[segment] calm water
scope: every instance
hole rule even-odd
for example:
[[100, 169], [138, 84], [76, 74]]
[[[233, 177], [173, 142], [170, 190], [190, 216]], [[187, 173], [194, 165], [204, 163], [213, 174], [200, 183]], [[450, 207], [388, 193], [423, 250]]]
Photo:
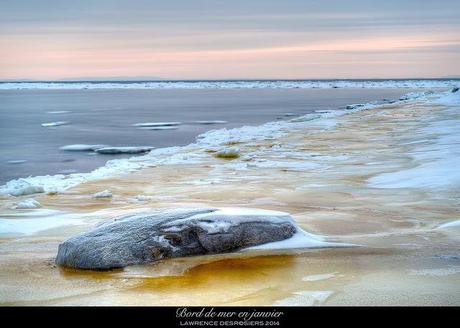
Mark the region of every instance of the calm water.
[[[349, 104], [366, 102], [383, 98], [395, 99], [412, 90], [408, 89], [266, 89], [192, 90], [180, 89], [178, 90], [0, 90], [0, 184], [19, 177], [74, 172], [87, 172], [105, 164], [106, 160], [125, 157], [133, 155], [94, 155], [94, 153], [61, 151], [59, 147], [71, 144], [105, 144], [113, 146], [147, 146], [162, 147], [188, 144], [194, 141], [196, 136], [211, 129], [239, 127], [245, 125], [256, 125], [270, 121], [293, 118], [285, 116], [286, 112], [301, 115], [318, 110], [334, 110]], [[163, 122], [165, 121], [178, 121], [183, 123], [175, 130], [167, 130], [157, 131], [136, 129], [132, 124], [146, 122]], [[70, 124], [46, 129], [40, 124], [66, 120]], [[202, 125], [192, 122], [202, 120], [224, 120], [227, 124]], [[26, 160], [22, 163], [12, 164], [8, 162]], [[57, 111], [68, 111], [65, 113], [49, 113]]]

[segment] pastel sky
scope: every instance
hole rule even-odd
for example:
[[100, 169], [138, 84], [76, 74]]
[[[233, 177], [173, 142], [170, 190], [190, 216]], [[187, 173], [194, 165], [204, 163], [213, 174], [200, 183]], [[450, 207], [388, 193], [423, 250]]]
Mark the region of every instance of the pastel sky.
[[39, 79], [43, 80], [109, 78], [221, 79], [294, 78], [387, 78], [460, 76], [460, 1], [456, 0], [315, 0], [109, 0], [76, 0], [72, 1], [52, 0], [0, 0], [0, 79]]

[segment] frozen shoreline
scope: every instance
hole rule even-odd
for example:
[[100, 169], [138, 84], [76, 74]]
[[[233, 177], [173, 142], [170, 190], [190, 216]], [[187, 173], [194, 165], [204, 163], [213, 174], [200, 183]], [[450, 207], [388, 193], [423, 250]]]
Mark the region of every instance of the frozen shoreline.
[[[89, 173], [60, 174], [56, 175], [38, 176], [23, 178], [12, 180], [0, 187], [0, 194], [23, 195], [39, 192], [60, 192], [76, 186], [82, 183], [102, 179], [140, 170], [149, 167], [161, 165], [189, 164], [201, 162], [209, 156], [206, 150], [218, 151], [226, 149], [231, 144], [261, 140], [277, 139], [294, 129], [306, 129], [312, 125], [320, 125], [325, 129], [332, 128], [335, 124], [335, 118], [351, 113], [374, 108], [385, 103], [392, 104], [399, 102], [404, 103], [412, 101], [444, 101], [444, 104], [451, 104], [457, 102], [458, 95], [447, 91], [438, 93], [428, 92], [413, 92], [401, 97], [399, 101], [373, 102], [365, 104], [348, 105], [346, 109], [319, 113], [312, 113], [286, 121], [270, 122], [257, 126], [244, 126], [240, 128], [211, 130], [197, 137], [196, 142], [182, 147], [171, 147], [155, 149], [143, 156], [136, 156], [131, 158], [110, 160], [103, 166]], [[370, 183], [378, 187], [378, 182], [384, 178], [375, 177]], [[446, 103], [448, 97], [452, 98]]]
[[[258, 304], [262, 305], [315, 304], [340, 305], [458, 305], [458, 194], [455, 189], [439, 190], [422, 186], [408, 190], [404, 188], [376, 188], [369, 185], [369, 178], [416, 168], [420, 160], [430, 162], [451, 151], [438, 153], [458, 134], [456, 128], [442, 129], [459, 111], [441, 95], [459, 99], [460, 93], [424, 94], [398, 102], [390, 102], [362, 111], [364, 106], [351, 106], [338, 116], [330, 112], [317, 112], [301, 119], [233, 130], [223, 130], [211, 132], [190, 146], [155, 150], [155, 156], [135, 157], [124, 162], [146, 168], [131, 174], [121, 174], [116, 160], [112, 177], [82, 184], [66, 193], [35, 195], [42, 209], [11, 209], [12, 205], [24, 198], [3, 198], [4, 219], [1, 223], [8, 232], [2, 239], [1, 273], [5, 277], [1, 290], [3, 304], [28, 305], [44, 304], [61, 305], [145, 305]], [[177, 208], [182, 206], [245, 207], [291, 213], [296, 223], [309, 234], [303, 241], [295, 238], [280, 244], [266, 244], [264, 248], [238, 254], [187, 258], [163, 261], [153, 266], [134, 266], [119, 272], [69, 272], [50, 265], [56, 254], [58, 243], [72, 235], [87, 230], [111, 217], [164, 207]], [[318, 243], [318, 235], [339, 243], [361, 246], [297, 250], [297, 242]], [[231, 147], [239, 148], [241, 157], [230, 160], [216, 158], [216, 152]], [[106, 189], [114, 193], [112, 198], [96, 198], [91, 196]], [[428, 146], [432, 147], [423, 158], [415, 157]], [[435, 134], [425, 134], [433, 122]], [[319, 114], [327, 114], [329, 118], [313, 118]], [[65, 183], [71, 176], [56, 181]], [[28, 234], [18, 235], [26, 227]]]

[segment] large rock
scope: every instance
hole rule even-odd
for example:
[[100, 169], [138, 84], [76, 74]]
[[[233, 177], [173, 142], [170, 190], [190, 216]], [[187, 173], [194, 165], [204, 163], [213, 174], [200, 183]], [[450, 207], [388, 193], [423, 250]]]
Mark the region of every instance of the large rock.
[[229, 252], [252, 246], [288, 239], [294, 235], [298, 229], [290, 216], [286, 213], [260, 210], [236, 209], [221, 209], [207, 208], [197, 209], [162, 209], [149, 212], [121, 217], [99, 225], [94, 230], [72, 237], [59, 246], [56, 263], [62, 266], [83, 269], [95, 269], [100, 270], [125, 267], [129, 265], [149, 263], [166, 258]]

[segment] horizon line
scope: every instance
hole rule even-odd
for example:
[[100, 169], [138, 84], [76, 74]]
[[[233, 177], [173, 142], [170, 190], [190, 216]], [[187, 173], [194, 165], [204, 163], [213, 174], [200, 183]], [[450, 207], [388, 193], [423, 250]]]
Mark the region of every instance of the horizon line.
[[397, 80], [401, 81], [406, 80], [460, 80], [460, 76], [454, 76], [450, 77], [408, 77], [400, 78], [402, 77], [394, 78], [240, 78], [218, 79], [169, 79], [165, 78], [139, 79], [135, 79], [128, 77], [117, 79], [106, 78], [96, 79], [92, 78], [84, 79], [60, 79], [56, 80], [36, 79], [0, 79], [0, 83], [80, 83], [84, 82], [101, 83], [105, 83], [109, 82], [113, 83], [126, 82], [228, 82], [232, 81], [236, 82], [255, 81], [371, 81], [369, 80], [378, 81]]

